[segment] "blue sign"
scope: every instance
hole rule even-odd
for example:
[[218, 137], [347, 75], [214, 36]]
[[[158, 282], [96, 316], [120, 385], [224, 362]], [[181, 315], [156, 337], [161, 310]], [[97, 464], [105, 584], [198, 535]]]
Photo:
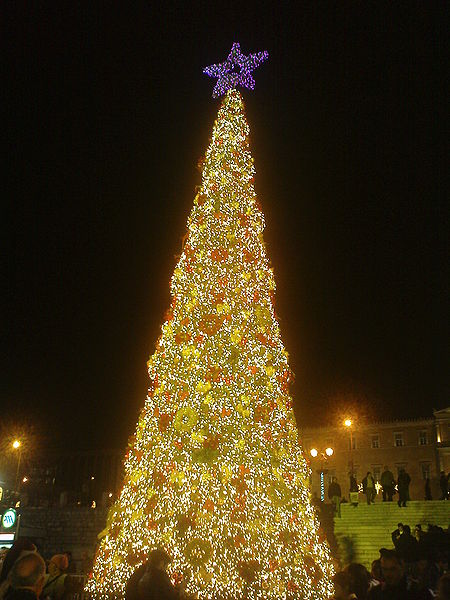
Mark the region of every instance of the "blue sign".
[[16, 521], [16, 512], [14, 509], [10, 508], [3, 515], [2, 520], [2, 524], [3, 528], [8, 529], [14, 526], [14, 525]]

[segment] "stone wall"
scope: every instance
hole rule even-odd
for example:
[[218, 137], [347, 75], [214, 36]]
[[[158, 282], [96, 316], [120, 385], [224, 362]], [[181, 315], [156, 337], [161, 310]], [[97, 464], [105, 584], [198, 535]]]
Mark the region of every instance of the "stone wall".
[[19, 537], [28, 537], [37, 545], [40, 552], [47, 559], [55, 554], [70, 550], [73, 556], [78, 573], [87, 573], [90, 569], [98, 541], [97, 534], [104, 529], [106, 523], [107, 509], [101, 508], [94, 509], [86, 507], [56, 508], [27, 507], [21, 509], [20, 514]]

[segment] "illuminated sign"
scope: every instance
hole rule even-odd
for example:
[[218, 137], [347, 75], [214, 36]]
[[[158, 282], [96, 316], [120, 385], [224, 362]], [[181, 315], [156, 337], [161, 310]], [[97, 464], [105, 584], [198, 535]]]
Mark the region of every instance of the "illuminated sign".
[[16, 521], [16, 512], [14, 509], [10, 508], [3, 515], [2, 520], [2, 524], [3, 528], [8, 529], [14, 526], [14, 525]]

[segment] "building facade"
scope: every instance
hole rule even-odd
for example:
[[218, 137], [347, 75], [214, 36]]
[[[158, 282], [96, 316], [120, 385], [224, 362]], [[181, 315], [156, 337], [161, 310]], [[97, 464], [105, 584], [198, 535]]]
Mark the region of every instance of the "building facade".
[[[300, 428], [301, 441], [312, 470], [311, 480], [312, 490], [319, 498], [324, 495], [327, 501], [328, 486], [332, 476], [337, 477], [344, 498], [349, 498], [349, 473], [353, 471], [359, 484], [369, 470], [378, 482], [385, 466], [389, 467], [396, 479], [400, 468], [405, 469], [411, 477], [410, 492], [411, 499], [422, 501], [425, 497], [425, 480], [430, 478], [432, 499], [440, 499], [439, 477], [442, 470], [449, 474], [450, 468], [450, 407], [434, 412], [432, 417], [421, 419], [359, 424], [353, 423], [347, 427], [343, 424], [339, 427], [306, 427]], [[329, 457], [326, 452], [326, 448], [332, 448], [333, 452]], [[311, 449], [317, 450], [317, 457], [312, 457]], [[380, 493], [376, 501], [382, 498]]]

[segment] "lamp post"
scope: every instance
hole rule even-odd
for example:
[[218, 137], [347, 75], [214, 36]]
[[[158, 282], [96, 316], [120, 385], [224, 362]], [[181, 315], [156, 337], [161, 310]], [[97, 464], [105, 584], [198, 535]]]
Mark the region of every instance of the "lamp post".
[[320, 481], [320, 496], [322, 503], [325, 499], [325, 489], [324, 476], [325, 472], [324, 467], [324, 462], [330, 458], [334, 453], [333, 448], [327, 447], [324, 451], [320, 451], [315, 448], [310, 449], [310, 454], [313, 459], [320, 458], [320, 467], [319, 471]]
[[13, 449], [18, 451], [18, 455], [17, 466], [15, 482], [14, 491], [18, 494], [19, 476], [20, 467], [21, 459], [21, 445], [22, 447], [21, 441], [16, 439], [12, 444]]
[[349, 430], [350, 438], [349, 458], [350, 470], [351, 474], [353, 475], [354, 466], [353, 461], [353, 429], [352, 431], [353, 422], [351, 418], [346, 418], [344, 421], [344, 426]]

